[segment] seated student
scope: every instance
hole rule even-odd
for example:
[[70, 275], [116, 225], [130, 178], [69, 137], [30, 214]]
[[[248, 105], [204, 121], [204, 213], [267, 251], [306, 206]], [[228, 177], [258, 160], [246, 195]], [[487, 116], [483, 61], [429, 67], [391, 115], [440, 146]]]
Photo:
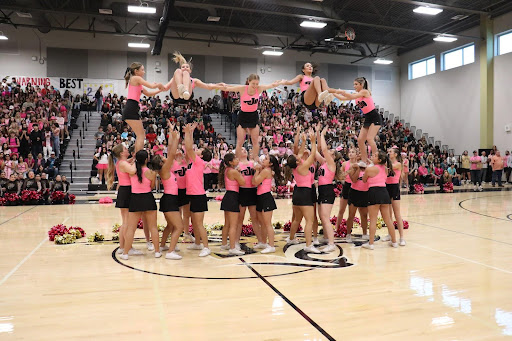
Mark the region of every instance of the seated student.
[[458, 174], [454, 164], [451, 164], [449, 168], [447, 170], [452, 179], [454, 186], [459, 186], [461, 185], [460, 180], [460, 175]]

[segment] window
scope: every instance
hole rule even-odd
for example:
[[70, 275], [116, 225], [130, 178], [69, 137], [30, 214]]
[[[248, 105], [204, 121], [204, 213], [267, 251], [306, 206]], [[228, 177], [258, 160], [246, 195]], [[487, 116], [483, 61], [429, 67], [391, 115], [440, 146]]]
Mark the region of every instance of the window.
[[434, 74], [436, 70], [435, 71], [436, 66], [435, 57], [430, 57], [425, 59], [411, 63], [409, 65], [409, 80], [414, 79], [428, 75]]
[[497, 40], [497, 55], [501, 55], [512, 52], [512, 31], [509, 31], [498, 35]]
[[476, 45], [473, 44], [462, 47], [456, 49], [448, 51], [442, 54], [442, 71], [447, 70], [466, 65], [473, 63], [475, 60], [475, 46]]

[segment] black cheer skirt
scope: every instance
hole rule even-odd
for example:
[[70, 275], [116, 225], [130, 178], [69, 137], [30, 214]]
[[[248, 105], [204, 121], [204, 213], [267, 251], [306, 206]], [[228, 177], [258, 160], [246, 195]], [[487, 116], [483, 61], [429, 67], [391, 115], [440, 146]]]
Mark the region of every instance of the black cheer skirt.
[[162, 212], [179, 212], [179, 204], [178, 195], [164, 194], [160, 200], [160, 207], [159, 211]]
[[149, 193], [132, 193], [131, 195], [129, 209], [130, 212], [136, 212], [155, 211], [157, 210], [157, 206], [153, 195], [150, 191]]
[[222, 200], [220, 209], [227, 212], [240, 212], [239, 198], [240, 196], [238, 192], [232, 191], [226, 191], [226, 192]]
[[130, 206], [131, 190], [131, 186], [120, 186], [118, 190], [115, 207], [118, 208], [129, 208]]

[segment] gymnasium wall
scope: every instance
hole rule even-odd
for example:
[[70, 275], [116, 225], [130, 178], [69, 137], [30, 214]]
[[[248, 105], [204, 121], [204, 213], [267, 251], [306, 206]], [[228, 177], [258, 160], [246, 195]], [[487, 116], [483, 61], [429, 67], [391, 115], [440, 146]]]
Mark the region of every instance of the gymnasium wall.
[[[512, 53], [508, 53], [500, 56], [495, 57], [494, 68], [495, 68], [494, 81], [494, 89], [495, 93], [494, 104], [494, 144], [502, 150], [512, 150], [512, 132], [505, 132], [505, 125], [509, 125], [512, 130], [512, 106], [511, 102], [512, 96], [512, 88], [511, 84], [512, 72]], [[512, 14], [496, 18], [494, 25], [495, 34], [512, 29]]]
[[[399, 68], [395, 61], [395, 66], [376, 66], [368, 59], [355, 64], [350, 64], [356, 57], [316, 54], [311, 57], [309, 53], [286, 50], [282, 57], [264, 57], [261, 50], [249, 47], [212, 43], [210, 47], [205, 43], [176, 40], [165, 40], [161, 55], [151, 56], [150, 49], [140, 52], [126, 47], [129, 41], [140, 42], [140, 38], [119, 37], [114, 35], [98, 35], [94, 38], [91, 34], [56, 31], [45, 34], [22, 28], [16, 30], [7, 26], [2, 30], [9, 38], [7, 48], [0, 48], [0, 76], [52, 77], [75, 78], [85, 78], [90, 83], [111, 82], [118, 93], [125, 94], [122, 77], [127, 64], [132, 61], [142, 61], [146, 68], [146, 80], [167, 83], [177, 66], [171, 60], [173, 51], [179, 50], [188, 58], [193, 56], [194, 70], [193, 76], [208, 82], [244, 83], [247, 76], [251, 73], [259, 73], [263, 85], [281, 79], [293, 79], [300, 71], [299, 63], [312, 60], [321, 65], [319, 75], [326, 78], [332, 87], [352, 88], [352, 82], [356, 75], [362, 74], [368, 78], [377, 104], [395, 113], [400, 112]], [[39, 43], [41, 43], [41, 56], [48, 58], [44, 64], [31, 60], [32, 56], [39, 56]], [[215, 91], [210, 92], [197, 88], [196, 96], [208, 97], [214, 95]], [[77, 92], [76, 88], [70, 91]]]
[[[479, 50], [480, 42], [467, 39], [460, 39], [452, 43], [433, 43], [400, 56], [401, 60], [400, 84], [401, 112], [401, 117], [413, 125], [453, 148], [458, 155], [465, 150], [471, 150], [480, 148], [480, 79]], [[512, 135], [504, 131], [504, 124], [512, 124], [512, 113], [510, 102], [512, 95], [510, 84], [510, 78], [512, 67], [512, 53], [495, 57], [494, 87], [495, 91], [494, 108], [494, 144], [503, 149], [512, 149]], [[470, 43], [475, 41], [475, 62], [471, 64], [445, 71], [441, 71], [441, 53]], [[436, 55], [436, 74], [409, 80], [409, 63]], [[512, 29], [512, 13], [494, 19], [494, 34]], [[460, 34], [479, 36], [479, 27]]]

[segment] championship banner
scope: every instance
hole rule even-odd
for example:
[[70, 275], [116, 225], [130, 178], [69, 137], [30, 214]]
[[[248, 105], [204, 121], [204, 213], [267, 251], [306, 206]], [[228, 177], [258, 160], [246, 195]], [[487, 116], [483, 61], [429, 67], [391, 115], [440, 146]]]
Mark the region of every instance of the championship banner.
[[94, 97], [96, 92], [101, 85], [102, 88], [103, 96], [106, 96], [109, 92], [112, 96], [116, 92], [115, 89], [117, 88], [113, 82], [112, 81], [100, 80], [96, 80], [92, 82], [86, 80], [86, 82], [84, 82], [83, 89], [83, 93], [85, 93], [91, 101]]

